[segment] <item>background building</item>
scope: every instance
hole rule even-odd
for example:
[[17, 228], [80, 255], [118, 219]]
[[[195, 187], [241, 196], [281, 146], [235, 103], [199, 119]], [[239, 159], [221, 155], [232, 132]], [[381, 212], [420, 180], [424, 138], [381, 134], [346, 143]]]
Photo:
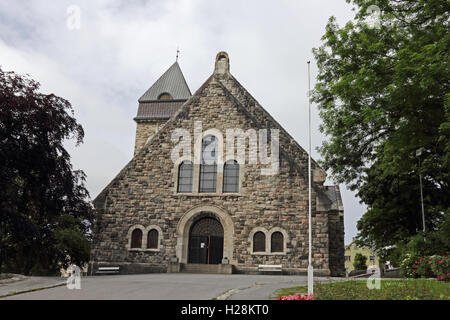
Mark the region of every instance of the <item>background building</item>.
[[374, 266], [380, 266], [380, 260], [378, 256], [372, 250], [365, 246], [361, 247], [357, 246], [353, 240], [349, 245], [345, 247], [345, 268], [347, 272], [351, 272], [351, 271], [355, 270], [353, 264], [355, 260], [355, 254], [359, 253], [367, 257], [367, 262], [366, 260], [367, 267]]

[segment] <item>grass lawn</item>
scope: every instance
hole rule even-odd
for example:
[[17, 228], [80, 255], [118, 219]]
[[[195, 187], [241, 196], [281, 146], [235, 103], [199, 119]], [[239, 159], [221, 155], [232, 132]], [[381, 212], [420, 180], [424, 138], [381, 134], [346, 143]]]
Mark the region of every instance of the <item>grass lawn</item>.
[[[381, 280], [381, 284], [380, 289], [368, 289], [365, 280], [354, 280], [322, 284], [314, 283], [314, 293], [315, 299], [322, 300], [450, 300], [450, 283], [427, 279], [400, 279], [398, 280]], [[277, 290], [274, 294], [273, 298], [275, 299], [282, 296], [291, 295], [298, 293], [303, 294], [307, 294], [307, 286], [301, 287], [294, 287]]]

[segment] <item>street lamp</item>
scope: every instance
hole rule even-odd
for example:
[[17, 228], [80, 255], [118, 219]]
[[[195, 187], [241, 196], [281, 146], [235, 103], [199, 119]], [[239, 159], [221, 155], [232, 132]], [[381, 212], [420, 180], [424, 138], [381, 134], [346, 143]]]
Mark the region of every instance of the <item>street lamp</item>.
[[424, 148], [421, 148], [416, 150], [416, 156], [418, 157], [419, 163], [419, 178], [420, 186], [421, 204], [422, 215], [423, 225], [423, 232], [425, 235], [425, 219], [424, 210], [423, 195], [422, 186], [421, 167], [421, 162], [420, 155], [421, 157], [423, 150], [424, 152]]
[[308, 261], [308, 295], [313, 295], [313, 276], [312, 253], [312, 221], [311, 214], [312, 210], [311, 209], [311, 176], [311, 111], [310, 88], [310, 61], [308, 61], [308, 102], [309, 110], [308, 108], [309, 130], [309, 145], [308, 172], [309, 194], [309, 206], [308, 204], [309, 212], [308, 224], [309, 228], [309, 240]]

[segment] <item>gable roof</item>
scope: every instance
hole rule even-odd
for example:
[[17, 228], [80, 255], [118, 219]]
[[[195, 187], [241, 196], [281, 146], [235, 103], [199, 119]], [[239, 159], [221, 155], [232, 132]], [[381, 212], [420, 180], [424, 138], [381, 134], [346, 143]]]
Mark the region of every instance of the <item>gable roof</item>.
[[334, 186], [325, 186], [324, 192], [325, 194], [331, 202], [332, 204], [330, 209], [342, 211], [343, 210], [343, 206], [342, 199], [340, 194], [340, 190], [338, 185]]
[[[213, 81], [217, 82], [228, 98], [235, 106], [249, 117], [256, 127], [261, 128], [275, 128], [280, 130], [279, 141], [280, 154], [284, 155], [293, 166], [297, 168], [302, 176], [307, 180], [307, 164], [308, 154], [287, 132], [248, 92], [228, 71], [220, 74], [213, 73], [205, 82], [187, 101], [180, 106], [176, 112], [162, 127], [141, 149], [101, 193], [96, 198], [94, 202], [103, 198], [106, 194], [108, 188], [125, 173], [134, 160], [145, 155], [150, 145], [175, 122], [184, 114], [188, 112], [191, 105], [197, 102], [202, 94], [205, 88]], [[314, 181], [313, 178], [312, 185], [319, 197], [327, 199], [326, 210], [340, 210], [342, 207], [339, 202], [340, 197], [331, 195], [326, 193], [322, 184]], [[312, 170], [317, 169], [323, 171], [314, 160], [311, 160]], [[335, 191], [339, 192], [337, 188]]]
[[162, 93], [169, 93], [173, 100], [186, 100], [191, 97], [191, 93], [189, 88], [179, 66], [178, 62], [175, 62], [137, 101], [142, 102], [157, 101], [159, 97]]
[[139, 103], [137, 115], [134, 119], [135, 120], [163, 119], [170, 119], [183, 104], [187, 100], [158, 100], [160, 101], [143, 102]]

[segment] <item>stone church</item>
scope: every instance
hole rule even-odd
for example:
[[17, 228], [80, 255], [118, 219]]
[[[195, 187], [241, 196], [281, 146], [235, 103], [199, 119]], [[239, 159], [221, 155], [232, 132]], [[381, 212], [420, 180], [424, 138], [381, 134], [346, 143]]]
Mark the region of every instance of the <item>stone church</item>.
[[[308, 266], [308, 154], [230, 73], [230, 61], [227, 52], [219, 52], [216, 57], [214, 71], [199, 89], [192, 95], [177, 61], [142, 95], [138, 102], [134, 156], [93, 201], [97, 212], [93, 230], [94, 239], [92, 247], [90, 268], [94, 272], [108, 266], [119, 267], [120, 273], [181, 272], [218, 273], [260, 273], [263, 265], [276, 265], [285, 274], [305, 274]], [[343, 206], [338, 186], [325, 186], [326, 173], [312, 160], [312, 255], [315, 275], [342, 275], [344, 271], [344, 239]], [[230, 138], [230, 132], [239, 133]]]

